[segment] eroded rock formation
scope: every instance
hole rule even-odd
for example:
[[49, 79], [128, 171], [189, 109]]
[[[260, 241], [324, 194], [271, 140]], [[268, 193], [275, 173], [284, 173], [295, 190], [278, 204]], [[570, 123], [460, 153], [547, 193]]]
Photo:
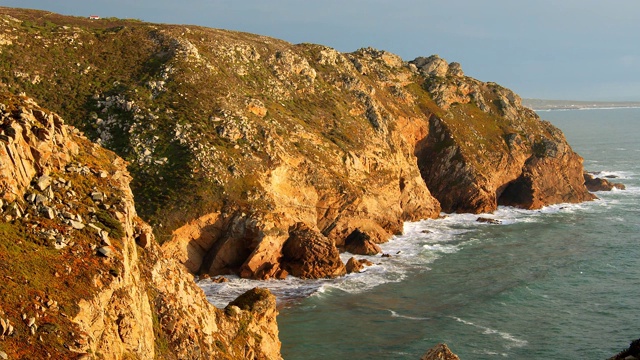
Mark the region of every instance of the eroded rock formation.
[[232, 313], [217, 309], [209, 303], [184, 266], [175, 259], [163, 257], [150, 227], [137, 216], [129, 183], [131, 179], [124, 161], [111, 152], [91, 143], [75, 129], [67, 126], [59, 116], [41, 108], [32, 99], [2, 94], [0, 100], [2, 131], [0, 145], [0, 232], [0, 269], [1, 285], [0, 318], [2, 351], [10, 358], [89, 358], [91, 354], [106, 359], [134, 358], [139, 359], [200, 359], [204, 358], [233, 359], [280, 359], [275, 299], [268, 291], [255, 290], [245, 295], [242, 306]]

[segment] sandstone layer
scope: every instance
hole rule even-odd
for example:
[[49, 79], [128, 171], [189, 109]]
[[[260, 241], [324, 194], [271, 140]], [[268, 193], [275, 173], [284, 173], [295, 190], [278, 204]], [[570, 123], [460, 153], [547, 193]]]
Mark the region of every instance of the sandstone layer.
[[129, 183], [131, 178], [122, 159], [88, 140], [75, 128], [67, 126], [59, 116], [39, 107], [31, 98], [0, 94], [0, 273], [0, 349], [9, 359], [31, 359], [35, 358], [168, 359], [280, 359], [275, 297], [265, 290], [253, 290], [243, 296], [242, 305], [223, 311], [212, 306], [181, 263], [174, 259], [164, 258], [149, 226], [137, 216]]
[[403, 222], [436, 217], [442, 212], [491, 212], [500, 204], [535, 209], [553, 203], [586, 201], [594, 198], [584, 186], [582, 159], [574, 153], [559, 130], [522, 105], [519, 97], [510, 90], [466, 76], [459, 63], [450, 63], [435, 55], [407, 62], [389, 52], [368, 48], [345, 54], [321, 45], [290, 43], [257, 35], [192, 26], [162, 25], [113, 19], [98, 22], [49, 14], [26, 10], [4, 9], [0, 29], [12, 39], [0, 47], [2, 60], [15, 66], [0, 69], [0, 74], [12, 92], [27, 91], [41, 103], [73, 120], [90, 138], [128, 159], [138, 213], [153, 226], [165, 257], [177, 259], [193, 273], [210, 275], [236, 273], [244, 277], [263, 279], [286, 276], [291, 271], [307, 278], [343, 275], [343, 265], [329, 259], [356, 230], [367, 236], [367, 247], [356, 251], [375, 252], [375, 245], [402, 231]]

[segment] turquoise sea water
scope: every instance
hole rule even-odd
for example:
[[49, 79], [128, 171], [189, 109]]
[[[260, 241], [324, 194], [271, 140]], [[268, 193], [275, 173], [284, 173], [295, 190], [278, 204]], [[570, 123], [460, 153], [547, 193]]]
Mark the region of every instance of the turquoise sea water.
[[[405, 234], [383, 245], [384, 252], [394, 254], [391, 258], [370, 257], [377, 264], [364, 272], [336, 280], [305, 282], [293, 279], [265, 283], [277, 294], [281, 306], [279, 320], [283, 356], [287, 359], [417, 359], [429, 348], [442, 341], [463, 359], [604, 359], [627, 347], [630, 341], [640, 337], [640, 138], [640, 109], [541, 111], [540, 116], [561, 128], [575, 151], [584, 157], [586, 170], [619, 177], [615, 181], [626, 184], [628, 190], [598, 193], [600, 200], [576, 205], [561, 204], [532, 212], [503, 207], [489, 216], [502, 221], [501, 225], [480, 224], [474, 215], [451, 215], [444, 219], [405, 224]], [[220, 306], [245, 288], [263, 284], [237, 279], [228, 284], [201, 284], [212, 302]]]

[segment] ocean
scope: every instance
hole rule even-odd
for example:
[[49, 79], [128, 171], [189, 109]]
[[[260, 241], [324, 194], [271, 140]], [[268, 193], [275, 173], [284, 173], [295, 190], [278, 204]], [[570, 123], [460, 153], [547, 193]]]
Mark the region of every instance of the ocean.
[[[444, 219], [405, 223], [405, 233], [380, 246], [391, 258], [368, 257], [375, 265], [363, 272], [332, 280], [303, 281], [292, 278], [282, 281], [259, 282], [235, 278], [230, 283], [216, 284], [207, 281], [199, 282], [211, 302], [222, 308], [238, 294], [254, 286], [268, 287], [277, 295], [280, 308], [278, 320], [283, 357], [288, 360], [303, 359], [417, 359], [436, 343], [444, 342], [463, 359], [605, 359], [627, 347], [630, 341], [640, 336], [640, 108], [540, 111], [540, 116], [560, 128], [575, 151], [585, 159], [585, 168], [624, 184], [628, 189], [597, 193], [598, 200], [580, 204], [560, 204], [533, 211], [502, 207], [492, 214], [482, 215], [502, 221], [500, 225], [475, 222], [478, 215], [450, 214]], [[343, 254], [345, 262], [351, 255]]]

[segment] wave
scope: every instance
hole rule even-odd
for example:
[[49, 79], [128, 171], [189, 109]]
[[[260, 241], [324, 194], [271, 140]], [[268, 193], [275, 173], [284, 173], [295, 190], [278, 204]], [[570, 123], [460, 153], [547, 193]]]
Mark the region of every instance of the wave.
[[421, 321], [430, 320], [430, 318], [426, 317], [415, 317], [398, 314], [396, 311], [389, 309], [387, 309], [391, 314], [392, 317], [394, 317], [406, 319], [410, 320]]
[[489, 335], [497, 335], [506, 341], [510, 342], [510, 345], [504, 346], [508, 349], [514, 347], [522, 347], [527, 345], [528, 341], [518, 338], [511, 334], [480, 325], [478, 325], [470, 321], [465, 320], [457, 317], [450, 317], [453, 319], [461, 323], [483, 330], [482, 334]]

